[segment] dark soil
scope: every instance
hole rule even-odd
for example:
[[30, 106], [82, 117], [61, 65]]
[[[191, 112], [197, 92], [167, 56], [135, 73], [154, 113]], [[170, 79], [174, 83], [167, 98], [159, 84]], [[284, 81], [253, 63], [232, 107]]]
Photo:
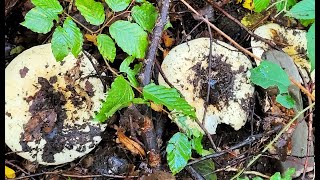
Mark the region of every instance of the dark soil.
[[[102, 140], [95, 150], [84, 157], [73, 162], [60, 166], [54, 167], [38, 165], [34, 173], [25, 166], [31, 164], [12, 152], [9, 148], [5, 145], [5, 159], [24, 169], [31, 174], [43, 172], [51, 172], [59, 170], [63, 170], [68, 173], [80, 176], [94, 174], [123, 175], [133, 175], [140, 176], [151, 173], [146, 164], [147, 159], [133, 155], [125, 148], [116, 142], [117, 136], [113, 124], [127, 129], [126, 134], [129, 138], [132, 129], [137, 140], [142, 142], [139, 124], [129, 122], [129, 115], [125, 110], [121, 111], [108, 120], [108, 127], [102, 135]], [[26, 133], [22, 135], [21, 141], [25, 151], [29, 148], [26, 142], [39, 139], [41, 132], [48, 142], [44, 150], [45, 161], [52, 162], [54, 154], [61, 151], [67, 145], [64, 139], [60, 136], [63, 121], [66, 115], [62, 107], [65, 102], [61, 93], [54, 91], [51, 84], [56, 83], [56, 77], [48, 79], [38, 78], [42, 89], [34, 96], [30, 111], [33, 116], [25, 128]], [[45, 34], [35, 33], [20, 25], [26, 12], [31, 9], [30, 0], [24, 0], [16, 4], [5, 18], [5, 60], [7, 65], [17, 54], [10, 54], [11, 49], [21, 45], [24, 49], [49, 42], [52, 36], [52, 32]], [[209, 37], [208, 26], [204, 23], [193, 29], [199, 22], [180, 1], [171, 1], [170, 12], [170, 20], [174, 28], [167, 29], [175, 39], [174, 46], [199, 37]], [[249, 110], [250, 114], [246, 125], [238, 131], [234, 131], [229, 125], [218, 125], [217, 134], [212, 136], [215, 143], [222, 150], [241, 142], [251, 135], [264, 132], [261, 126], [263, 117], [259, 100], [255, 97], [255, 102]], [[220, 61], [221, 57], [213, 57], [212, 66], [212, 71], [219, 70], [217, 76], [210, 77], [211, 89], [209, 103], [214, 104], [221, 100], [226, 101], [230, 98], [230, 88], [233, 84], [232, 72], [229, 65]], [[228, 153], [215, 159], [217, 170], [229, 166], [243, 168], [253, 156], [260, 152], [265, 143], [259, 141], [249, 146], [245, 146], [233, 152]], [[225, 17], [220, 12], [214, 11], [212, 23], [222, 30], [245, 48], [250, 48], [249, 38], [245, 38], [248, 34], [232, 21]], [[152, 112], [155, 123], [164, 123], [164, 129], [157, 129], [162, 136], [160, 140], [163, 169], [169, 171], [166, 159], [165, 149], [168, 141], [179, 129], [165, 114]], [[269, 155], [259, 159], [250, 169], [270, 176], [279, 170], [277, 157]], [[105, 70], [104, 62], [98, 50], [92, 43], [85, 41], [83, 49], [91, 53], [101, 64], [100, 70], [106, 72], [107, 76], [106, 82], [109, 86], [113, 79], [112, 73]], [[239, 4], [231, 2], [222, 7], [226, 11], [239, 20], [249, 11], [245, 9]], [[199, 69], [201, 67], [196, 65], [193, 69], [201, 75], [203, 89], [201, 97], [206, 100], [207, 84], [207, 70]], [[232, 171], [218, 171], [217, 175], [219, 180], [228, 180], [236, 173]], [[117, 69], [120, 63], [126, 57], [125, 53], [118, 50], [115, 62], [112, 66]], [[199, 0], [194, 1], [188, 0], [191, 6], [198, 10], [206, 6], [205, 1]], [[184, 170], [176, 175], [176, 179], [187, 179], [192, 177]], [[204, 136], [204, 145], [206, 149], [211, 148], [208, 138]], [[213, 31], [213, 38], [226, 41], [222, 36]], [[86, 138], [79, 131], [68, 135], [71, 136]], [[86, 82], [86, 89], [89, 95], [92, 90], [92, 84]], [[73, 104], [80, 105], [85, 100], [74, 98]], [[67, 177], [52, 175], [51, 179], [68, 179]], [[50, 179], [48, 175], [42, 175], [34, 179]], [[27, 73], [28, 69], [22, 69], [20, 73], [22, 77]], [[77, 20], [83, 18], [80, 14], [73, 14]], [[161, 64], [162, 54], [159, 50], [158, 59]], [[25, 174], [17, 170], [17, 176]], [[200, 82], [192, 82], [195, 86]], [[161, 47], [166, 48], [162, 42]], [[99, 178], [86, 178], [90, 180]], [[65, 0], [63, 4], [69, 4]], [[84, 32], [84, 28], [78, 27]]]

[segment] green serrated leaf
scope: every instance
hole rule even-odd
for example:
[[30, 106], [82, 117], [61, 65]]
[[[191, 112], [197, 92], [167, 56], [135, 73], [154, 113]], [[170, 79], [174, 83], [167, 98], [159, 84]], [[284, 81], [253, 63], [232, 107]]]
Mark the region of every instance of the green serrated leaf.
[[288, 10], [293, 6], [296, 4], [296, 0], [284, 0], [285, 1], [281, 1], [281, 2], [276, 4], [276, 6], [277, 12], [278, 12], [284, 9], [285, 7], [284, 8], [286, 1], [287, 1], [286, 10]]
[[105, 34], [99, 34], [97, 37], [97, 44], [99, 52], [100, 52], [104, 59], [106, 59], [110, 61], [110, 62], [114, 62], [114, 60], [116, 56], [116, 49], [114, 41], [107, 35]]
[[147, 33], [137, 24], [135, 23], [131, 23], [128, 21], [119, 20], [115, 22], [109, 27], [109, 31], [111, 35], [115, 40], [118, 45], [122, 50], [128, 54], [137, 58], [144, 58], [148, 45]]
[[70, 51], [76, 58], [80, 52], [81, 52], [83, 43], [83, 36], [80, 30], [72, 20], [69, 16], [68, 16], [64, 22], [63, 27], [59, 26], [56, 28], [54, 32], [52, 37], [51, 44], [53, 54], [57, 61], [60, 61], [64, 59], [69, 53]]
[[53, 25], [53, 20], [58, 20], [58, 15], [55, 13], [53, 13], [42, 8], [36, 7], [35, 7], [28, 12], [25, 17], [25, 21], [19, 24], [26, 27], [33, 31], [33, 32], [42, 33], [46, 34], [47, 33], [52, 29]]
[[254, 8], [255, 12], [260, 12], [266, 9], [268, 6], [270, 2], [270, 0], [253, 0], [254, 4]]
[[191, 157], [191, 144], [188, 139], [188, 138], [185, 134], [178, 132], [172, 136], [168, 143], [166, 150], [167, 154], [167, 158], [168, 164], [170, 169], [173, 174], [174, 175], [181, 171], [187, 164], [188, 161]]
[[315, 19], [300, 19], [299, 22], [305, 27], [306, 27], [315, 22]]
[[206, 160], [204, 160], [197, 163], [191, 166], [195, 169], [195, 170], [207, 180], [217, 180], [217, 176], [215, 172], [214, 174], [215, 166], [215, 165], [213, 161], [214, 160], [208, 159]]
[[315, 66], [315, 23], [313, 23], [309, 29], [307, 33], [307, 51], [309, 60], [311, 64], [311, 71], [314, 70]]
[[170, 21], [169, 21], [165, 24], [164, 29], [165, 30], [167, 30], [169, 28], [173, 28], [173, 27]]
[[133, 98], [132, 103], [137, 104], [147, 104], [149, 107], [150, 103], [144, 99], [140, 98]]
[[77, 8], [80, 12], [81, 14], [90, 24], [97, 25], [97, 26], [103, 23], [105, 19], [105, 15], [104, 8], [102, 4], [102, 3], [94, 1], [95, 0], [76, 0], [75, 3], [75, 4]]
[[283, 95], [279, 94], [278, 96], [277, 94], [276, 101], [286, 108], [290, 109], [294, 107], [295, 103], [294, 99], [289, 95]]
[[44, 9], [49, 10], [54, 13], [61, 13], [63, 9], [58, 0], [45, 0], [47, 1], [41, 0], [31, 0], [32, 4], [33, 4], [37, 7], [39, 7]]
[[262, 87], [265, 89], [269, 88], [267, 87], [277, 86], [280, 92], [280, 94], [286, 93], [288, 92], [288, 88], [290, 84], [290, 81], [287, 74], [286, 73], [279, 65], [266, 60], [263, 60], [259, 66], [250, 70], [251, 74], [250, 78], [253, 83]]
[[270, 180], [282, 180], [280, 172], [276, 172], [275, 174], [270, 177]]
[[125, 107], [129, 106], [132, 101], [134, 97], [134, 93], [131, 87], [124, 78], [123, 76], [118, 76], [111, 85], [111, 89], [108, 92], [108, 94], [105, 101], [102, 105], [99, 112], [96, 114], [95, 119], [96, 120], [100, 122], [103, 122], [113, 115], [115, 112]]
[[156, 9], [151, 3], [147, 2], [146, 2], [139, 6], [137, 5], [132, 8], [131, 13], [134, 20], [145, 30], [149, 32], [152, 32], [152, 28], [153, 29], [157, 19], [158, 13]]
[[128, 80], [131, 82], [134, 87], [138, 87], [139, 85], [139, 84], [135, 76], [137, 75], [142, 67], [142, 63], [136, 64], [134, 67], [134, 69], [132, 69], [129, 67], [132, 62], [133, 62], [135, 58], [132, 56], [128, 56], [121, 64], [119, 69], [121, 73], [122, 72], [123, 72], [127, 74]]
[[254, 180], [262, 180], [264, 179], [258, 176], [255, 177], [251, 179]]
[[197, 153], [202, 156], [205, 156], [209, 154], [213, 154], [210, 151], [203, 149], [202, 140], [203, 137], [201, 133], [201, 136], [195, 137], [194, 137], [191, 139], [192, 149], [196, 150]]
[[173, 111], [172, 113], [171, 111], [171, 116], [172, 118], [182, 131], [187, 134], [187, 136], [191, 138], [192, 136], [197, 137], [199, 137], [203, 135], [204, 133], [199, 125], [192, 119], [190, 119], [190, 117], [182, 115]]
[[131, 1], [132, 0], [106, 0], [107, 5], [115, 12], [123, 11], [124, 10], [128, 7]]
[[284, 180], [291, 180], [293, 175], [295, 172], [295, 168], [288, 168], [284, 173]]
[[302, 0], [292, 7], [290, 10], [286, 15], [291, 16], [297, 19], [314, 19], [315, 17], [315, 0]]
[[193, 107], [189, 105], [185, 99], [181, 98], [179, 93], [178, 93], [176, 89], [172, 88], [168, 88], [164, 86], [160, 85], [156, 85], [153, 83], [149, 84], [143, 88], [143, 95], [145, 99], [153, 101], [158, 104], [161, 104], [166, 106], [170, 111], [175, 110], [180, 111], [186, 115], [191, 117], [192, 118], [196, 118], [195, 111]]

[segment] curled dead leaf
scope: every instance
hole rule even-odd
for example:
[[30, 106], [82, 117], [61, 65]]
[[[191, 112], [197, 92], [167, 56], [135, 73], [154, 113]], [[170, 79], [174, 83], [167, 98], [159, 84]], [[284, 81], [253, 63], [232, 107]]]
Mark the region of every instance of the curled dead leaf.
[[118, 138], [117, 140], [122, 144], [130, 151], [134, 154], [138, 154], [144, 157], [146, 156], [146, 154], [143, 148], [136, 142], [128, 137], [124, 134], [124, 130], [121, 128], [117, 128], [116, 131], [117, 129], [116, 135], [117, 133]]
[[85, 34], [85, 38], [89, 41], [95, 43], [93, 44], [97, 46], [96, 36], [97, 37], [94, 33], [93, 35], [89, 34]]
[[171, 36], [168, 32], [169, 31], [164, 31], [162, 37], [162, 39], [164, 43], [165, 47], [169, 48], [169, 47], [173, 46], [175, 42], [175, 38]]

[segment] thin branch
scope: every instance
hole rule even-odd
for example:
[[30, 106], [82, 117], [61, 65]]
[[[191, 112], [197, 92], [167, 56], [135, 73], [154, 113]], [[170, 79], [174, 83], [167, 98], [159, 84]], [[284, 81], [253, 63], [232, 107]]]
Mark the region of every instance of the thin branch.
[[261, 61], [261, 58], [255, 55], [251, 52], [244, 48], [240, 45], [218, 28], [205, 18], [203, 17], [192, 7], [184, 0], [179, 0], [183, 3], [194, 13], [199, 16], [201, 20], [202, 20], [208, 24], [216, 31], [220, 34], [230, 42], [236, 47], [243, 52], [254, 58], [258, 61]]
[[156, 54], [157, 52], [160, 39], [164, 26], [167, 21], [168, 12], [169, 8], [169, 0], [163, 0], [162, 3], [161, 11], [160, 16], [158, 16], [157, 22], [152, 34], [152, 39], [151, 44], [149, 47], [146, 58], [144, 62], [145, 65], [141, 73], [140, 72], [139, 78], [143, 86], [145, 86], [150, 83], [151, 77], [151, 72], [155, 59]]
[[114, 16], [114, 15], [107, 21], [104, 23], [102, 27], [95, 31], [94, 32], [95, 34], [100, 33], [101, 33], [104, 28], [108, 26], [110, 22], [113, 22], [111, 21], [118, 17], [124, 14], [132, 12], [130, 11], [126, 11], [128, 10], [124, 11]]
[[160, 73], [165, 82], [172, 88], [174, 88], [174, 87], [169, 81], [164, 73], [158, 60], [156, 58], [155, 61], [156, 66]]
[[290, 81], [300, 88], [301, 91], [309, 97], [310, 97], [312, 101], [315, 101], [315, 97], [304, 87], [299, 83], [295, 81], [292, 77], [289, 77]]
[[237, 173], [231, 180], [235, 179], [241, 175], [245, 170], [245, 169], [249, 168], [252, 164], [256, 162], [256, 160], [260, 158], [264, 152], [265, 152], [270, 148], [271, 148], [273, 144], [277, 141], [286, 130], [290, 128], [290, 127], [300, 115], [305, 114], [303, 113], [310, 109], [316, 104], [314, 103], [313, 103], [301, 111], [285, 126], [276, 136], [272, 141], [268, 143], [266, 147], [257, 155], [247, 164], [247, 166]]
[[[202, 123], [201, 124], [197, 118], [196, 120], [197, 122], [206, 134], [209, 139], [210, 142], [214, 150], [217, 151], [217, 148], [211, 136], [211, 135], [204, 126], [203, 123], [205, 122], [205, 118], [209, 101], [210, 95], [210, 83], [211, 75], [212, 53], [212, 43], [213, 39], [212, 38], [211, 29], [209, 25], [208, 24], [208, 29], [210, 38], [209, 53], [209, 59], [208, 72], [207, 89], [207, 95], [204, 110], [202, 121]], [[208, 21], [207, 15], [206, 18]]]
[[271, 47], [280, 51], [282, 51], [281, 49], [274, 44], [270, 40], [263, 38], [262, 37], [257, 35], [250, 30], [235, 18], [228, 13], [224, 10], [216, 3], [212, 0], [206, 0], [206, 2], [207, 2], [214, 8], [218, 10], [223, 13], [226, 17], [233, 21], [246, 31], [253, 37], [265, 43], [266, 43], [271, 46]]
[[280, 124], [279, 126], [277, 126], [272, 130], [266, 133], [257, 134], [249, 137], [243, 141], [235, 145], [230, 147], [229, 149], [220, 151], [206, 156], [200, 158], [190, 162], [186, 165], [191, 165], [207, 159], [214, 158], [221, 156], [235, 149], [237, 149], [243, 146], [251, 144], [256, 141], [260, 139], [265, 135], [269, 135], [280, 130], [281, 126]]
[[92, 34], [94, 34], [92, 30], [91, 30], [87, 27], [85, 26], [77, 20], [67, 13], [66, 12], [62, 12], [69, 17], [75, 22], [88, 31]]

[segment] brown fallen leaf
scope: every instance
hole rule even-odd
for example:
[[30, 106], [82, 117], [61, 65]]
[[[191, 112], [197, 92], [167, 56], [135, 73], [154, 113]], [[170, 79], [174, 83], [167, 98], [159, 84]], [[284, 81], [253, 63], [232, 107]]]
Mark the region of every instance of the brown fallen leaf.
[[175, 38], [174, 38], [170, 35], [169, 35], [168, 31], [164, 31], [162, 37], [162, 39], [166, 48], [167, 48], [171, 47], [174, 43], [175, 42]]
[[156, 104], [152, 102], [150, 103], [151, 105], [151, 109], [152, 109], [157, 112], [162, 112], [163, 108], [163, 105], [159, 104]]
[[93, 44], [97, 46], [97, 42], [96, 38], [97, 38], [95, 34], [91, 35], [92, 34], [85, 34], [85, 38], [89, 41], [94, 43]]
[[122, 144], [130, 151], [134, 154], [138, 154], [144, 157], [146, 156], [146, 154], [143, 148], [136, 142], [128, 137], [124, 134], [124, 130], [121, 128], [114, 128], [118, 131], [116, 133], [118, 137], [118, 141]]

